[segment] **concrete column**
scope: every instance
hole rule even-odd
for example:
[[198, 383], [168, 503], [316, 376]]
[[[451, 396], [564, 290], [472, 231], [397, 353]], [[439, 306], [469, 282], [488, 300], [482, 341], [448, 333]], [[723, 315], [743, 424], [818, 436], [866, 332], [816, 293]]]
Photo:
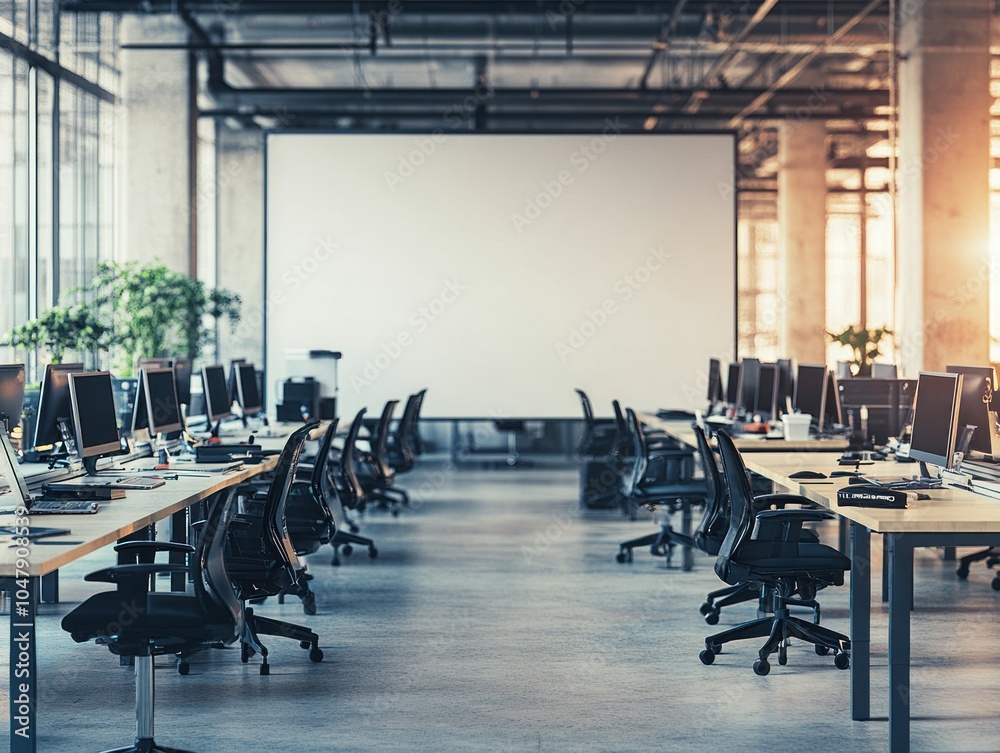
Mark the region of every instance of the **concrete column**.
[[784, 310], [783, 336], [780, 345], [781, 355], [797, 359], [801, 363], [822, 364], [826, 362], [826, 263], [825, 252], [826, 230], [826, 129], [823, 121], [797, 121], [783, 124], [779, 132], [778, 213], [782, 244], [783, 278], [781, 289]]
[[234, 332], [224, 321], [219, 330], [220, 354], [223, 358], [246, 357], [260, 368], [264, 366], [263, 340], [264, 336], [263, 314], [264, 310], [264, 194], [265, 190], [264, 167], [264, 136], [258, 129], [235, 130], [222, 126], [218, 131], [216, 146], [217, 168], [216, 172], [218, 285], [239, 294], [242, 299], [242, 320]]
[[[189, 59], [187, 51], [135, 50], [121, 50], [122, 151], [120, 189], [121, 255], [123, 259], [158, 260], [176, 271], [190, 273], [192, 248], [191, 175], [189, 164]], [[122, 43], [186, 41], [186, 34], [172, 17], [124, 16], [121, 29]]]
[[900, 20], [898, 209], [899, 215], [897, 332], [903, 373], [914, 377], [919, 370], [942, 370], [947, 363], [982, 365], [989, 364], [989, 111], [991, 103], [989, 88], [991, 3], [987, 0], [924, 0], [900, 6]]

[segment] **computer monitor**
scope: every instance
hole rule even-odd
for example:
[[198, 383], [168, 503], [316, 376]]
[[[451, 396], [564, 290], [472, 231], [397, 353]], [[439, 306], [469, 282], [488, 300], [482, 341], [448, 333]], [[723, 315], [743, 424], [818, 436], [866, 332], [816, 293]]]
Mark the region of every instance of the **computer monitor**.
[[722, 392], [721, 375], [721, 365], [719, 359], [711, 358], [709, 364], [709, 368], [707, 398], [708, 402], [713, 405], [721, 401], [723, 396]]
[[777, 403], [778, 373], [776, 364], [760, 364], [758, 383], [754, 406], [754, 413], [760, 414], [763, 420], [770, 420], [777, 415]]
[[241, 407], [244, 416], [253, 416], [262, 412], [263, 408], [254, 365], [250, 363], [234, 364], [236, 371], [237, 401]]
[[726, 403], [730, 405], [736, 405], [738, 401], [738, 397], [740, 370], [740, 363], [730, 363], [728, 367], [726, 389]]
[[140, 381], [132, 423], [132, 432], [148, 427], [151, 436], [179, 431], [183, 428], [177, 396], [173, 369], [169, 368], [145, 368], [140, 371]]
[[63, 439], [59, 424], [59, 419], [70, 420], [72, 415], [71, 401], [69, 391], [68, 374], [84, 372], [83, 363], [47, 364], [41, 385], [33, 444], [35, 448], [55, 445]]
[[959, 405], [962, 389], [963, 375], [958, 373], [919, 372], [909, 452], [911, 458], [945, 468], [951, 468], [958, 430]]
[[176, 384], [177, 400], [179, 404], [190, 406], [191, 400], [192, 361], [188, 358], [176, 358], [170, 360], [170, 365], [173, 369]]
[[68, 375], [73, 422], [79, 453], [88, 472], [92, 475], [96, 473], [96, 460], [101, 457], [118, 454], [121, 448], [111, 373], [106, 371], [83, 373], [72, 373]]
[[112, 382], [115, 398], [119, 429], [119, 433], [123, 436], [130, 436], [138, 390], [139, 382], [138, 377], [125, 377], [123, 378], [113, 378]]
[[0, 365], [0, 419], [6, 422], [6, 431], [11, 433], [20, 422], [24, 404], [25, 388], [25, 364], [10, 364], [8, 365]]
[[755, 358], [743, 358], [740, 364], [739, 375], [739, 383], [737, 413], [741, 409], [747, 413], [752, 414], [754, 409], [760, 370], [760, 361]]
[[829, 369], [824, 365], [799, 364], [797, 370], [794, 395], [794, 408], [799, 412], [810, 415], [818, 427], [822, 420], [826, 404], [826, 391], [828, 384], [827, 374]]
[[968, 425], [976, 426], [968, 449], [988, 455], [992, 455], [992, 435], [994, 428], [989, 414], [993, 407], [990, 400], [985, 399], [997, 387], [995, 371], [992, 366], [983, 367], [947, 365], [946, 373], [963, 374], [962, 390], [958, 416], [958, 428]]
[[778, 413], [783, 413], [786, 409], [786, 402], [794, 399], [794, 387], [795, 383], [794, 374], [794, 367], [792, 359], [780, 359], [776, 362], [779, 378], [778, 382], [777, 405]]
[[898, 377], [897, 368], [896, 364], [886, 363], [876, 363], [872, 363], [871, 377], [875, 378], [894, 379]]
[[827, 382], [827, 386], [825, 391], [824, 408], [821, 421], [818, 426], [818, 431], [823, 431], [831, 428], [835, 425], [842, 425], [843, 423], [839, 389], [838, 388], [838, 378], [834, 375], [833, 371], [828, 371]]
[[860, 432], [860, 410], [863, 405], [868, 410], [868, 423], [864, 441], [872, 440], [875, 445], [883, 445], [892, 437], [897, 437], [901, 434], [912, 403], [917, 380], [884, 379], [880, 378], [855, 378], [850, 380], [839, 380], [837, 384], [843, 411], [855, 413], [855, 428]]
[[230, 415], [232, 403], [224, 367], [220, 364], [202, 367], [202, 380], [208, 418], [210, 424], [220, 421]]

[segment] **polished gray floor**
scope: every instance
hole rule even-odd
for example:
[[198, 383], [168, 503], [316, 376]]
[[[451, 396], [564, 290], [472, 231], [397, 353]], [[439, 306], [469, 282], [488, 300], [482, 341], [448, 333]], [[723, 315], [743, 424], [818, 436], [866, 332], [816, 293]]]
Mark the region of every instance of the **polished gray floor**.
[[[160, 743], [206, 753], [273, 753], [277, 751], [886, 751], [887, 722], [852, 722], [848, 715], [849, 675], [801, 644], [791, 647], [788, 665], [761, 679], [750, 671], [757, 645], [736, 644], [707, 668], [696, 658], [709, 629], [696, 611], [706, 591], [719, 586], [707, 557], [698, 557], [695, 571], [686, 574], [640, 551], [630, 566], [613, 562], [617, 541], [653, 530], [650, 520], [628, 523], [612, 513], [581, 513], [576, 505], [577, 481], [574, 470], [459, 470], [429, 467], [406, 478], [415, 506], [398, 519], [369, 514], [363, 532], [376, 538], [382, 555], [373, 562], [358, 550], [339, 568], [330, 568], [326, 552], [310, 559], [320, 614], [305, 618], [296, 603], [265, 604], [260, 612], [306, 623], [321, 633], [327, 661], [314, 665], [294, 642], [271, 637], [272, 675], [263, 678], [233, 650], [210, 652], [194, 659], [190, 676], [182, 677], [163, 659], [157, 671], [157, 730]], [[913, 751], [988, 751], [1000, 749], [1000, 649], [996, 640], [1000, 595], [990, 589], [988, 571], [977, 567], [968, 581], [959, 581], [935, 551], [918, 551], [913, 676]], [[129, 743], [133, 734], [133, 679], [102, 646], [74, 644], [58, 627], [59, 616], [92, 591], [79, 576], [112, 561], [106, 550], [63, 571], [63, 604], [43, 606], [40, 624], [40, 750], [46, 753], [82, 753]], [[886, 714], [885, 608], [876, 606], [873, 630], [874, 711]], [[824, 622], [846, 632], [848, 588], [823, 592]], [[752, 604], [725, 612], [720, 628], [754, 616]], [[0, 667], [0, 698], [7, 704], [7, 657]]]

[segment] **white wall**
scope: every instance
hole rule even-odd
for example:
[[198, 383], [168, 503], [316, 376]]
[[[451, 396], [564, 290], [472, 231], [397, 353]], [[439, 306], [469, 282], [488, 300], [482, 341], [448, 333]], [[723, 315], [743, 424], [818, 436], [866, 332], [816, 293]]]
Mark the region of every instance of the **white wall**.
[[603, 135], [516, 136], [278, 135], [268, 139], [267, 326], [268, 373], [271, 383], [285, 375], [284, 354], [286, 348], [323, 348], [344, 351], [340, 366], [341, 414], [365, 405], [376, 412], [384, 400], [428, 387], [424, 416], [579, 417], [580, 411], [573, 387], [587, 389], [602, 414], [612, 397], [639, 408], [701, 406], [709, 357], [731, 358], [735, 346], [734, 141], [729, 135], [619, 135], [611, 128]]

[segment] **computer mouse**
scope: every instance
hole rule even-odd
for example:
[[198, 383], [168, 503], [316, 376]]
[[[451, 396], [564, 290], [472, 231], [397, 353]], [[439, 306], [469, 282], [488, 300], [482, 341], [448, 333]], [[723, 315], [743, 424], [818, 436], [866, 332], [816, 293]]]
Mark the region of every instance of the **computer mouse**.
[[817, 471], [803, 470], [790, 474], [789, 478], [794, 479], [823, 479], [827, 478], [826, 474]]

